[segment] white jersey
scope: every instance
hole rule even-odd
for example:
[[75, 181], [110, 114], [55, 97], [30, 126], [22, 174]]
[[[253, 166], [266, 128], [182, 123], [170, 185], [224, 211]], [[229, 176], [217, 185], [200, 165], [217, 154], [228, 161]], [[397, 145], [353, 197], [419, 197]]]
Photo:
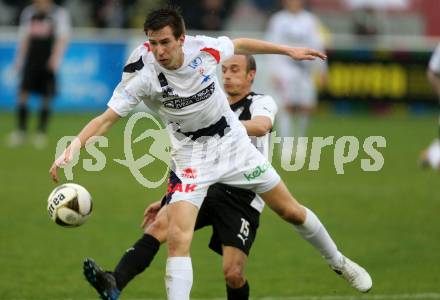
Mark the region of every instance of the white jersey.
[[200, 208], [209, 187], [217, 182], [254, 191], [258, 194], [270, 190], [280, 182], [279, 176], [264, 156], [252, 145], [244, 127], [232, 111], [217, 79], [216, 72], [217, 65], [234, 54], [233, 42], [227, 37], [213, 38], [202, 36], [186, 36], [183, 48], [184, 62], [178, 70], [165, 69], [157, 63], [148, 43], [141, 45], [133, 52], [124, 68], [123, 77], [107, 105], [120, 116], [125, 116], [141, 101], [159, 116], [167, 126], [172, 146], [171, 159], [171, 172], [166, 199], [167, 204], [178, 201], [187, 201]]
[[[281, 44], [286, 44], [290, 46], [313, 48], [320, 51], [324, 51], [324, 47], [319, 28], [320, 28], [320, 24], [317, 18], [311, 13], [305, 10], [295, 13], [293, 13], [287, 10], [283, 10], [276, 13], [271, 17], [266, 34], [266, 39], [274, 43]], [[272, 64], [273, 63], [290, 66], [293, 68], [299, 68], [305, 71], [310, 71], [312, 64], [313, 63], [296, 61], [284, 56], [277, 56], [271, 55]], [[326, 67], [325, 63], [320, 62], [320, 67]]]
[[[273, 125], [278, 108], [274, 100], [271, 96], [267, 95], [258, 94], [251, 92], [242, 99], [230, 106], [239, 120], [243, 121], [252, 119], [257, 116], [264, 116], [270, 119]], [[265, 157], [269, 159], [270, 136], [270, 132], [265, 135], [260, 137], [250, 137], [253, 144]], [[259, 195], [255, 195], [255, 197], [250, 204], [252, 207], [261, 213], [265, 205], [264, 200]]]
[[440, 75], [440, 45], [439, 43], [431, 57], [429, 64], [429, 69], [433, 72], [438, 75]]
[[115, 90], [113, 95], [107, 105], [121, 116], [126, 116], [141, 100], [152, 110], [157, 112], [170, 131], [170, 136], [173, 149], [177, 149], [188, 144], [187, 137], [192, 136], [194, 141], [199, 135], [198, 130], [214, 127], [220, 123], [224, 124], [224, 120], [232, 127], [238, 127], [230, 123], [236, 119], [229, 107], [226, 96], [222, 90], [216, 76], [216, 68], [219, 63], [231, 57], [234, 53], [234, 47], [232, 42], [228, 37], [213, 38], [202, 36], [186, 36], [183, 48], [184, 56], [184, 63], [178, 70], [168, 70], [157, 63], [147, 43], [141, 45], [133, 51], [125, 68], [122, 80]]
[[[230, 106], [240, 121], [249, 120], [257, 116], [263, 116], [268, 117], [271, 121], [273, 126], [275, 118], [278, 108], [274, 100], [271, 96], [267, 95], [257, 94], [252, 92], [239, 101], [235, 103]], [[268, 159], [270, 142], [270, 132], [265, 135], [260, 137], [251, 137], [251, 140], [254, 146]]]

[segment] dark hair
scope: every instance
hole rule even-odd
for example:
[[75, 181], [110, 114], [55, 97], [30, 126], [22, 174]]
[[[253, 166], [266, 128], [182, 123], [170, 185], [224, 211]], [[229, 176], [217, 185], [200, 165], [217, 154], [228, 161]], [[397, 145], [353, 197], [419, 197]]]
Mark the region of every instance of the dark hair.
[[255, 59], [252, 55], [248, 54], [244, 55], [246, 59], [246, 71], [247, 73], [252, 70], [255, 71], [256, 71], [256, 63]]
[[185, 24], [183, 18], [180, 13], [179, 9], [176, 7], [169, 6], [164, 8], [160, 8], [152, 11], [148, 14], [144, 23], [144, 32], [146, 33], [151, 30], [152, 31], [157, 31], [167, 26], [170, 26], [173, 32], [174, 37], [177, 39], [185, 33]]

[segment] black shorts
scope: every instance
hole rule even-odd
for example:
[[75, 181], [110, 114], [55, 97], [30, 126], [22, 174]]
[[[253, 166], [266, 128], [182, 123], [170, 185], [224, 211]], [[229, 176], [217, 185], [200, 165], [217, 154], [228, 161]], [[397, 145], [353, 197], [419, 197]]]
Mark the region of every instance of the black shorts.
[[237, 248], [241, 250], [248, 256], [252, 245], [255, 239], [259, 223], [260, 213], [250, 205], [256, 195], [252, 191], [217, 183], [210, 187], [200, 209], [196, 223], [195, 230], [199, 229], [206, 226], [212, 225], [213, 231], [209, 245], [212, 250], [222, 255], [222, 246], [229, 246]]
[[26, 64], [23, 70], [23, 76], [21, 84], [21, 90], [26, 91], [34, 92], [42, 95], [48, 97], [54, 97], [56, 90], [56, 81], [54, 72], [48, 69], [44, 64], [42, 65]]
[[[222, 246], [231, 246], [239, 249], [248, 255], [255, 239], [259, 223], [260, 213], [250, 205], [256, 194], [252, 191], [217, 183], [209, 187], [207, 194], [199, 211], [195, 226], [195, 230], [208, 226], [213, 226], [213, 232], [209, 245], [212, 250], [221, 255], [223, 255]], [[165, 196], [162, 201], [162, 205], [166, 204]]]

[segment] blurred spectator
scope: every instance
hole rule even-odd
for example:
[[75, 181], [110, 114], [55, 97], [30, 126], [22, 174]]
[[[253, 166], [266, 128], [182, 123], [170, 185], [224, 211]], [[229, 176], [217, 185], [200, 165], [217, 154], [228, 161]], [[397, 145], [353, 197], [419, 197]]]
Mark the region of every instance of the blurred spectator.
[[252, 1], [257, 8], [263, 12], [264, 12], [267, 14], [269, 14], [281, 8], [279, 4], [279, 1], [267, 0], [254, 0]]
[[233, 7], [236, 1], [234, 0], [189, 0], [185, 1], [181, 0], [182, 1], [171, 1], [180, 7], [188, 29], [199, 30], [224, 30], [225, 21], [230, 14]]
[[[29, 0], [4, 0], [0, 4], [2, 10], [1, 15], [2, 13], [1, 24], [3, 25], [14, 26], [18, 25], [19, 17], [21, 12], [25, 6], [29, 4]], [[4, 18], [3, 16], [4, 13]]]
[[[317, 94], [315, 86], [315, 71], [318, 71], [318, 77], [322, 85], [326, 83], [327, 77], [327, 65], [322, 61], [311, 62], [307, 61], [301, 62], [292, 61], [283, 56], [274, 56], [270, 56], [270, 65], [271, 73], [274, 85], [283, 100], [282, 107], [285, 109], [280, 111], [279, 121], [278, 125], [281, 135], [285, 137], [296, 137], [306, 136], [306, 131], [308, 126], [310, 114], [314, 111], [317, 103]], [[283, 9], [272, 16], [270, 20], [266, 34], [266, 39], [279, 44], [285, 44], [291, 46], [308, 47], [324, 51], [323, 38], [320, 30], [321, 26], [319, 21], [316, 16], [304, 8], [305, 0], [282, 0]], [[297, 153], [303, 154], [301, 149], [297, 149]], [[297, 121], [295, 126], [293, 126], [293, 121]]]
[[386, 32], [387, 10], [404, 9], [408, 8], [409, 4], [409, 0], [344, 0], [349, 8], [354, 11], [353, 26], [353, 33], [363, 36], [364, 35], [373, 36], [378, 34], [382, 34]]
[[30, 91], [40, 94], [42, 97], [37, 133], [34, 139], [35, 146], [42, 149], [46, 144], [46, 131], [50, 113], [50, 103], [56, 91], [56, 74], [62, 59], [67, 43], [70, 31], [70, 18], [68, 12], [63, 8], [53, 3], [53, 0], [34, 0], [32, 5], [26, 7], [21, 14], [19, 31], [20, 43], [16, 60], [16, 67], [17, 71], [22, 71], [22, 78], [18, 95], [17, 111], [18, 129], [9, 136], [9, 146], [18, 146], [24, 143], [26, 138], [28, 127], [28, 116], [29, 114], [27, 104]]
[[92, 18], [95, 27], [103, 28], [108, 27], [115, 27], [117, 28], [128, 27], [129, 21], [129, 16], [128, 11], [129, 7], [133, 6], [137, 1], [135, 0], [94, 0], [92, 7]]
[[[6, 15], [5, 13], [5, 18], [0, 18], [1, 22], [0, 23], [2, 25], [7, 25], [11, 26], [18, 25], [19, 23], [20, 14], [26, 6], [30, 4], [33, 1], [27, 0], [0, 0], [0, 7], [2, 10], [2, 12], [0, 12], [0, 16], [2, 16], [5, 12], [9, 13]], [[54, 3], [59, 5], [63, 5], [64, 0], [55, 0]]]
[[234, 31], [263, 31], [266, 24], [267, 18], [266, 11], [261, 10], [260, 8], [251, 1], [240, 1], [236, 6], [232, 14], [227, 23], [227, 30]]
[[[129, 17], [128, 20], [128, 27], [135, 28], [143, 28], [143, 26], [145, 19], [147, 13], [151, 10], [156, 8], [164, 3], [164, 0], [154, 0], [144, 1], [140, 0], [142, 1], [132, 1], [135, 2], [135, 3], [129, 7], [128, 6], [126, 12]], [[172, 3], [172, 1], [169, 2]]]
[[353, 26], [353, 33], [360, 35], [367, 35], [371, 36], [379, 33], [379, 28], [380, 20], [377, 15], [374, 9], [370, 7], [366, 7], [361, 9], [356, 10], [354, 15]]

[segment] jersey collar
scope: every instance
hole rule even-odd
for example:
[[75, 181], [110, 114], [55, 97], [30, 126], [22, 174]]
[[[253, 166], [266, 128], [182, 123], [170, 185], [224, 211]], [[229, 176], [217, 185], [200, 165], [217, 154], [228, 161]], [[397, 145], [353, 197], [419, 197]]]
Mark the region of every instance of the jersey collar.
[[257, 93], [254, 92], [251, 92], [249, 93], [241, 99], [235, 103], [230, 105], [231, 110], [235, 111], [244, 106], [245, 106], [246, 102], [248, 102], [251, 98], [253, 96]]

